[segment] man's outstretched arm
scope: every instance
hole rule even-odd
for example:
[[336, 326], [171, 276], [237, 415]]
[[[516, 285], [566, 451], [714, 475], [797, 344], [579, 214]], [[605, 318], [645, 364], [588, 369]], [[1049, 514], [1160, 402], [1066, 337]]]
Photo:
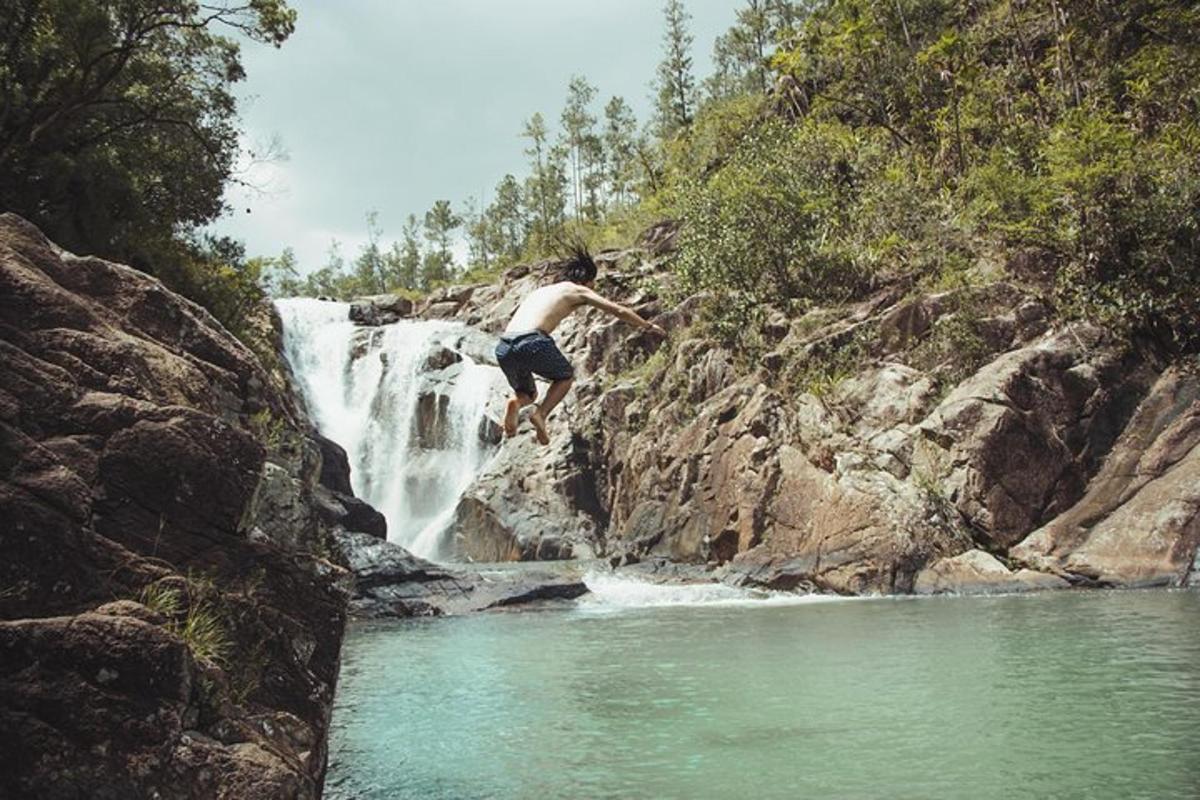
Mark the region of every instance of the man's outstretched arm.
[[585, 287], [580, 287], [581, 296], [584, 303], [600, 309], [633, 325], [642, 329], [651, 330], [661, 335], [666, 335], [665, 331], [657, 325], [646, 320], [631, 309], [618, 303], [612, 301]]

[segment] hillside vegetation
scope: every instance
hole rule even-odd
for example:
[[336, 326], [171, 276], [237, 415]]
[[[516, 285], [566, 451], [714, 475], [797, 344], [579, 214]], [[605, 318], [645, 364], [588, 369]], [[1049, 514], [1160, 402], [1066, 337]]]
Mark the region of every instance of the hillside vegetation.
[[[655, 112], [640, 123], [622, 96], [607, 98], [583, 76], [571, 76], [558, 122], [536, 111], [519, 125], [528, 158], [524, 176], [506, 174], [483, 205], [436, 200], [423, 215], [409, 214], [398, 241], [387, 243], [378, 214], [367, 214], [368, 243], [355, 255], [334, 250], [325, 266], [300, 265], [291, 253], [249, 259], [239, 242], [203, 235], [204, 226], [226, 213], [223, 190], [240, 179], [239, 164], [264, 155], [242, 150], [232, 86], [244, 78], [237, 37], [280, 46], [298, 22], [282, 0], [209, 4], [58, 0], [18, 0], [0, 9], [0, 205], [30, 219], [65, 247], [135, 264], [204, 305], [230, 330], [253, 340], [248, 318], [265, 293], [347, 295], [392, 291], [417, 294], [449, 283], [486, 280], [511, 264], [551, 255], [562, 240], [582, 236], [595, 247], [625, 246], [650, 224], [665, 218], [682, 221], [672, 286], [712, 292], [714, 332], [752, 350], [768, 303], [793, 317], [815, 306], [845, 303], [890, 283], [935, 290], [1006, 278], [1038, 291], [1065, 317], [1088, 316], [1167, 353], [1193, 352], [1199, 345], [1196, 286], [1200, 260], [1200, 9], [1182, 0], [970, 0], [832, 0], [828, 1], [746, 0], [736, 9], [736, 23], [715, 42], [713, 75], [696, 76], [686, 4], [665, 1], [662, 60], [653, 81]], [[455, 263], [451, 244], [461, 236], [470, 244], [467, 264]]]
[[802, 307], [851, 299], [886, 281], [907, 280], [934, 288], [1004, 274], [1044, 286], [1062, 314], [1095, 316], [1174, 351], [1200, 345], [1195, 286], [1200, 274], [1200, 102], [1200, 10], [1185, 2], [875, 2], [844, 0], [818, 8], [769, 60], [776, 90], [758, 105], [742, 98], [712, 103], [702, 111], [692, 131], [671, 144], [665, 204], [684, 219], [678, 270], [689, 284], [717, 291], [723, 316], [741, 323], [766, 301]]

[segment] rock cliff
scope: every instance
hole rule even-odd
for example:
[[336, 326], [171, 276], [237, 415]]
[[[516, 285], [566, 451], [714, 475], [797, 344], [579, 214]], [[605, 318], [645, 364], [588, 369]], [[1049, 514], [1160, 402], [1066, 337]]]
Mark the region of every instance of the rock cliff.
[[29, 224], [12, 215], [0, 215], [0, 543], [0, 747], [0, 796], [59, 798], [299, 798], [319, 796], [326, 763], [326, 739], [348, 601], [347, 572], [326, 559], [332, 529], [345, 521], [352, 500], [320, 486], [338, 478], [288, 391], [282, 365], [263, 362], [199, 308], [136, 269], [60, 251]]
[[[1200, 453], [1200, 374], [1165, 363], [1092, 324], [1060, 321], [1036, 290], [1004, 278], [934, 293], [896, 284], [855, 305], [794, 315], [766, 308], [756, 353], [729, 349], [703, 318], [703, 297], [693, 296], [668, 304], [661, 229], [640, 248], [602, 254], [600, 288], [670, 331], [665, 343], [590, 309], [567, 320], [555, 336], [578, 370], [578, 381], [552, 423], [552, 444], [541, 449], [524, 428], [465, 493], [457, 511], [456, 540], [462, 556], [477, 560], [548, 559], [600, 555], [620, 564], [658, 557], [705, 566], [711, 575], [737, 584], [842, 592], [1008, 591], [1075, 585], [1180, 585], [1189, 579], [1200, 543], [1200, 510], [1195, 469]], [[486, 332], [500, 331], [523, 295], [553, 273], [552, 263], [512, 268], [492, 284], [452, 288], [416, 307], [416, 315], [458, 318]]]

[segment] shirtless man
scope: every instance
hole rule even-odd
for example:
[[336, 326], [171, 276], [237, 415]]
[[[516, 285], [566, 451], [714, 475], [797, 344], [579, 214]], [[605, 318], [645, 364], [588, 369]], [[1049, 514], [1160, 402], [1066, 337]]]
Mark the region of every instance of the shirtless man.
[[535, 289], [520, 304], [496, 347], [496, 358], [515, 394], [507, 403], [504, 426], [506, 436], [511, 437], [516, 434], [519, 408], [535, 403], [537, 391], [533, 375], [538, 375], [552, 382], [542, 402], [529, 416], [540, 444], [549, 444], [546, 420], [571, 387], [574, 375], [573, 367], [560, 352], [550, 335], [564, 318], [581, 306], [595, 307], [643, 329], [665, 335], [664, 329], [647, 321], [630, 309], [604, 298], [592, 289], [597, 270], [592, 258], [581, 250], [575, 253], [562, 269], [559, 281]]

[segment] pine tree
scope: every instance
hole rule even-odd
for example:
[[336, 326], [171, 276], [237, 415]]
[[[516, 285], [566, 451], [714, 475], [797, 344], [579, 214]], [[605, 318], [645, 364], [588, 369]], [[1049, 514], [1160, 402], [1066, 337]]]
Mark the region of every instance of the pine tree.
[[686, 26], [690, 17], [686, 11], [681, 0], [667, 0], [664, 9], [666, 28], [663, 39], [665, 51], [664, 60], [659, 64], [655, 83], [658, 132], [662, 138], [667, 138], [690, 125], [694, 114], [696, 86], [692, 70], [693, 61], [690, 53], [694, 38]]
[[378, 223], [378, 213], [373, 211], [366, 214], [368, 241], [361, 249], [354, 263], [353, 278], [359, 292], [371, 294], [383, 293], [386, 289], [385, 267], [380, 242], [382, 231]]
[[403, 242], [399, 246], [400, 252], [397, 267], [397, 284], [404, 289], [415, 290], [419, 288], [421, 284], [423, 255], [421, 247], [420, 234], [421, 229], [417, 217], [413, 214], [409, 214], [402, 231]]
[[627, 190], [635, 174], [637, 155], [637, 122], [631, 109], [621, 96], [613, 96], [605, 106], [605, 123], [603, 138], [609, 187], [619, 205], [624, 203]]
[[565, 163], [568, 153], [561, 143], [549, 148], [546, 144], [547, 131], [541, 114], [535, 114], [526, 124], [522, 135], [531, 140], [531, 146], [524, 152], [532, 158], [533, 173], [526, 179], [525, 192], [525, 204], [531, 218], [530, 235], [539, 245], [548, 243], [562, 224], [566, 207], [566, 192], [568, 181]]
[[454, 263], [451, 248], [451, 233], [462, 225], [463, 219], [453, 212], [449, 200], [438, 200], [430, 210], [425, 213], [424, 228], [425, 237], [431, 248], [425, 255], [422, 267], [422, 288], [428, 289], [439, 283], [443, 283], [452, 279], [454, 272]]
[[532, 159], [532, 172], [527, 181], [526, 203], [532, 213], [534, 230], [543, 234], [549, 229], [550, 205], [546, 192], [547, 188], [546, 173], [546, 145], [547, 131], [542, 115], [537, 111], [524, 125], [521, 136], [530, 140], [530, 146], [523, 152]]
[[489, 219], [481, 207], [480, 202], [473, 198], [469, 198], [464, 212], [463, 217], [468, 246], [468, 263], [473, 267], [479, 267], [485, 270], [489, 269], [495, 253], [491, 249], [492, 236]]
[[583, 173], [581, 190], [583, 198], [583, 214], [592, 221], [597, 223], [602, 215], [604, 204], [604, 188], [606, 180], [605, 160], [606, 156], [601, 137], [590, 131], [581, 142], [580, 155]]
[[493, 201], [486, 211], [492, 251], [504, 259], [514, 260], [520, 256], [527, 236], [527, 219], [523, 207], [523, 195], [520, 185], [512, 174], [506, 174], [496, 187]]
[[583, 206], [588, 169], [595, 161], [594, 153], [590, 152], [596, 118], [590, 113], [589, 108], [596, 94], [596, 89], [581, 76], [573, 76], [569, 84], [567, 100], [561, 116], [563, 131], [563, 141], [568, 157], [574, 217], [579, 218]]

